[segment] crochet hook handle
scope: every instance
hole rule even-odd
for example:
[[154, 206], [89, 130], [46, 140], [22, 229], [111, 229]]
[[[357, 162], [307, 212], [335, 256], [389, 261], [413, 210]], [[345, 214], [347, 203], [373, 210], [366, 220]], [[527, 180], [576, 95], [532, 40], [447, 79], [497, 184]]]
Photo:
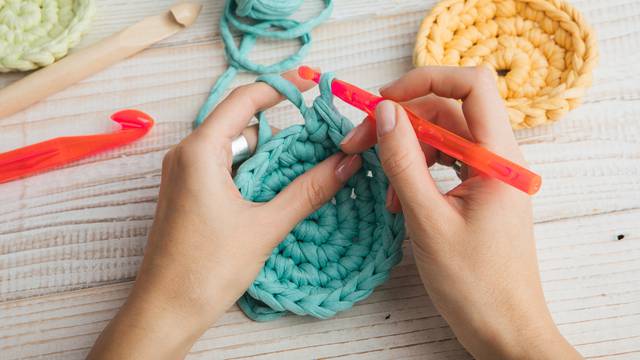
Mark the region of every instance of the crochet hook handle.
[[112, 133], [76, 136], [59, 137], [13, 150], [8, 152], [0, 153], [0, 183], [6, 182], [39, 173], [80, 159], [93, 154], [130, 143], [146, 135], [155, 123], [149, 115], [137, 110], [122, 110], [112, 115], [112, 120], [119, 125], [120, 130]]
[[478, 145], [464, 138], [419, 117], [405, 107], [406, 112], [419, 140], [434, 147], [450, 156], [463, 162], [469, 166], [484, 174], [502, 181], [528, 194], [533, 195], [541, 188], [541, 177], [533, 172]]
[[[541, 188], [541, 177], [527, 169], [484, 148], [462, 137], [417, 116], [405, 107], [408, 116], [419, 140], [424, 143], [428, 144], [484, 174], [502, 181], [528, 194], [533, 195]], [[346, 82], [334, 79], [331, 84], [331, 89], [333, 94], [348, 103], [366, 112], [371, 120], [375, 122], [375, 108], [384, 99]], [[321, 74], [306, 66], [301, 66], [298, 70], [300, 77], [319, 83]]]

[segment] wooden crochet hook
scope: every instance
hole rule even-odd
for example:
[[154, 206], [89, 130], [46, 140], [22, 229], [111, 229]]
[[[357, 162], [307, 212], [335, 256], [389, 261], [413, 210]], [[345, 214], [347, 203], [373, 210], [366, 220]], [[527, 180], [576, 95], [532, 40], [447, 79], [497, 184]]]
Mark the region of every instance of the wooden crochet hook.
[[71, 54], [51, 65], [29, 75], [0, 90], [0, 118], [11, 115], [77, 82], [145, 49], [151, 45], [168, 37], [193, 24], [201, 11], [202, 5], [193, 3], [183, 3], [174, 6], [164, 13], [146, 18], [135, 24], [123, 30], [80, 51]]

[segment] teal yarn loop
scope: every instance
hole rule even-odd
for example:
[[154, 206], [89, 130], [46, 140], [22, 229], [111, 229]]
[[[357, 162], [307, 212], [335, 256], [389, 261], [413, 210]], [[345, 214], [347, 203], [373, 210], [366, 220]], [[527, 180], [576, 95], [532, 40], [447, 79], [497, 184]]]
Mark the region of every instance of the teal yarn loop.
[[[289, 312], [299, 315], [308, 315], [322, 319], [329, 318], [366, 298], [389, 277], [390, 270], [402, 259], [401, 246], [405, 236], [403, 216], [389, 213], [384, 205], [388, 184], [375, 149], [371, 149], [362, 154], [363, 166], [330, 201], [295, 227], [274, 250], [257, 277], [238, 303], [243, 312], [252, 319], [259, 321], [273, 320]], [[298, 108], [304, 119], [304, 124], [290, 126], [273, 136], [263, 113], [256, 114], [259, 120], [259, 139], [256, 153], [239, 167], [234, 180], [243, 197], [254, 202], [267, 202], [297, 177], [331, 155], [339, 151], [339, 143], [352, 128], [352, 123], [334, 108], [330, 86], [332, 74], [324, 74], [320, 83], [320, 94], [309, 108], [304, 102], [302, 95], [294, 85], [278, 75], [264, 75], [257, 79], [273, 87]]]
[[[311, 41], [310, 31], [328, 18], [333, 10], [333, 0], [323, 0], [325, 7], [318, 15], [304, 22], [288, 19], [302, 4], [302, 0], [227, 0], [220, 22], [220, 31], [229, 65], [228, 69], [220, 76], [212, 88], [207, 99], [201, 108], [194, 123], [194, 127], [199, 126], [218, 103], [226, 90], [238, 72], [243, 71], [261, 74], [280, 73], [299, 65], [309, 49]], [[259, 38], [266, 38], [282, 40], [300, 40], [300, 46], [297, 51], [286, 58], [275, 63], [266, 65], [256, 63], [248, 59], [248, 54]], [[232, 28], [241, 33], [240, 47], [236, 44], [231, 30]]]
[[236, 0], [237, 7], [236, 14], [243, 17], [249, 17], [254, 19], [273, 20], [287, 17], [293, 14], [302, 4], [302, 0], [292, 0], [288, 1], [276, 0], [264, 0], [260, 1], [256, 0]]

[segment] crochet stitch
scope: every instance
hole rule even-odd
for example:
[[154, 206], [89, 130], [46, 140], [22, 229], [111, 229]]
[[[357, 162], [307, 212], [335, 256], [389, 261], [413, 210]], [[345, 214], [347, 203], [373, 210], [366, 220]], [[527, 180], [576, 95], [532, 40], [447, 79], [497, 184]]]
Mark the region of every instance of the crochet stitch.
[[[219, 77], [211, 90], [207, 99], [201, 108], [194, 123], [194, 127], [200, 125], [219, 101], [233, 79], [239, 71], [252, 72], [258, 74], [281, 73], [299, 64], [308, 51], [311, 41], [310, 31], [329, 17], [333, 7], [333, 0], [323, 0], [325, 7], [317, 16], [304, 22], [288, 19], [302, 4], [302, 0], [227, 0], [220, 22], [220, 31], [229, 65], [228, 69]], [[292, 40], [299, 39], [301, 46], [295, 53], [280, 61], [269, 65], [259, 64], [251, 61], [246, 57], [255, 44], [258, 38], [265, 38], [283, 40]], [[231, 33], [231, 28], [238, 30], [243, 35], [238, 48]], [[247, 18], [252, 21], [248, 22], [238, 17]]]
[[[374, 289], [388, 278], [391, 268], [402, 259], [401, 247], [404, 237], [404, 224], [402, 216], [389, 213], [385, 207], [385, 196], [388, 183], [374, 148], [363, 153], [363, 168], [347, 182], [332, 200], [296, 226], [275, 249], [253, 283], [238, 303], [247, 316], [258, 321], [272, 320], [289, 312], [325, 319], [351, 307], [371, 294]], [[339, 113], [334, 106], [330, 86], [332, 75], [324, 74], [320, 83], [320, 96], [316, 98], [311, 108], [305, 105], [301, 94], [296, 87], [278, 75], [266, 75], [257, 79], [274, 87], [298, 108], [305, 120], [304, 125], [293, 125], [273, 136], [263, 114], [259, 112], [259, 141], [256, 153], [239, 167], [234, 180], [243, 197], [254, 202], [267, 202], [298, 176], [340, 149], [339, 142], [353, 127], [350, 121]]]
[[94, 0], [0, 0], [0, 72], [21, 71], [26, 71], [49, 65], [66, 55], [69, 49], [73, 47], [79, 42], [82, 35], [89, 27], [95, 9]]
[[468, 66], [485, 65], [495, 70], [498, 87], [508, 109], [512, 128], [527, 128], [557, 120], [570, 110], [578, 106], [581, 98], [591, 83], [593, 70], [597, 61], [597, 46], [594, 34], [579, 12], [564, 1], [558, 0], [445, 0], [437, 5], [423, 21], [419, 29], [414, 50], [414, 62], [415, 66], [436, 65], [455, 65]]

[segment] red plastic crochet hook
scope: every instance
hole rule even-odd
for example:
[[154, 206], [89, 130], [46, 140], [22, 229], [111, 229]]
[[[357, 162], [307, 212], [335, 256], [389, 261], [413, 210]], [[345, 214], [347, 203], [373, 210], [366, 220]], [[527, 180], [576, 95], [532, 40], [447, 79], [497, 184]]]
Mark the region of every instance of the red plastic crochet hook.
[[149, 115], [137, 110], [123, 110], [112, 115], [111, 119], [122, 126], [120, 130], [113, 133], [82, 136], [59, 137], [0, 154], [0, 183], [9, 181], [24, 177], [75, 161], [87, 156], [132, 142], [145, 135], [155, 123]]
[[[419, 140], [426, 143], [477, 170], [489, 176], [500, 180], [514, 187], [531, 195], [535, 194], [541, 188], [541, 177], [529, 170], [451, 132], [417, 116], [405, 107], [406, 111]], [[331, 90], [334, 95], [357, 108], [362, 110], [368, 114], [371, 121], [375, 122], [375, 108], [384, 99], [346, 82], [334, 78], [331, 85]], [[302, 78], [319, 82], [321, 74], [306, 66], [300, 66], [298, 72]]]

